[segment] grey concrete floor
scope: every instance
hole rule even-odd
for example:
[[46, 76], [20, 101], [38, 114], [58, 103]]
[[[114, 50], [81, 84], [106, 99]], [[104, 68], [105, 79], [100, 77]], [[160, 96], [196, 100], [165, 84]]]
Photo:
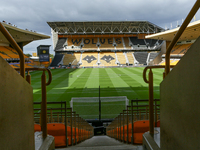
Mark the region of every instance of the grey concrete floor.
[[125, 144], [114, 139], [107, 136], [95, 136], [91, 138], [86, 140], [83, 142], [74, 146], [73, 146], [66, 148], [60, 148], [56, 150], [137, 150], [138, 147], [138, 150], [140, 150], [142, 146], [133, 145], [129, 144]]

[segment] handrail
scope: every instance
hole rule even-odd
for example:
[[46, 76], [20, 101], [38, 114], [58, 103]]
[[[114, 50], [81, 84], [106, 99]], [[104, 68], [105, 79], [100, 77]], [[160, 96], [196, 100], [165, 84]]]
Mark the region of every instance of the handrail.
[[[143, 71], [143, 80], [147, 83], [149, 83], [149, 80], [147, 80], [146, 75], [146, 73], [148, 69], [159, 68], [165, 68], [165, 66], [160, 66], [162, 65], [158, 66], [149, 66], [145, 67], [145, 69]], [[172, 68], [176, 66], [174, 65], [169, 66]]]
[[[157, 68], [165, 68], [165, 66], [149, 66], [145, 67], [145, 68], [143, 72], [143, 78], [145, 82], [149, 84], [149, 126], [150, 134], [153, 138], [154, 134], [154, 118], [153, 113], [154, 115], [154, 110], [153, 106], [154, 108], [153, 101], [154, 101], [153, 96], [154, 98], [153, 93], [153, 74], [152, 69]], [[146, 73], [148, 69], [150, 69], [149, 76], [149, 80], [147, 80], [146, 75]], [[175, 65], [171, 66], [169, 66], [173, 68], [174, 66]], [[164, 79], [164, 76], [163, 77]]]
[[5, 37], [10, 43], [18, 53], [19, 54], [20, 62], [20, 74], [24, 79], [25, 77], [25, 58], [23, 52], [19, 46], [7, 30], [2, 24], [0, 21], [0, 30]]
[[[52, 80], [52, 75], [50, 70], [46, 68], [25, 68], [25, 70], [29, 72], [30, 71], [34, 71], [38, 70], [39, 71], [43, 71], [41, 78], [41, 90], [42, 94], [41, 111], [41, 119], [42, 117], [41, 125], [43, 140], [47, 137], [47, 101], [46, 90], [46, 86], [50, 84]], [[27, 76], [27, 81], [30, 85], [31, 83], [31, 78], [29, 74]], [[45, 72], [46, 70], [49, 76], [47, 84], [46, 82], [46, 76]], [[19, 70], [19, 68], [16, 68], [16, 70]]]
[[[50, 70], [51, 69], [45, 68], [25, 68], [25, 71], [47, 71], [49, 77], [47, 83], [46, 81], [46, 86], [50, 85], [50, 84], [52, 80], [52, 74]], [[18, 71], [19, 69], [20, 68], [16, 68], [14, 69]]]
[[198, 10], [200, 6], [200, 0], [197, 0], [193, 7], [186, 18], [178, 31], [170, 44], [167, 49], [165, 59], [166, 63], [165, 68], [165, 74], [167, 75], [170, 71], [170, 53], [172, 50], [172, 49], [177, 42], [180, 37], [190, 22]]

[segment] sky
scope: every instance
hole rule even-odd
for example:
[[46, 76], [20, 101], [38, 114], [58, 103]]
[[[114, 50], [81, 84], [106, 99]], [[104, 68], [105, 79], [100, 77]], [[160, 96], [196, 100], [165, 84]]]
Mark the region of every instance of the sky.
[[[148, 21], [161, 27], [165, 29], [170, 28], [168, 29], [175, 28], [178, 24], [180, 25], [186, 17], [196, 1], [197, 0], [39, 0], [5, 0], [1, 1], [0, 8], [0, 21], [4, 20], [9, 23], [15, 24], [18, 28], [31, 30], [47, 35], [51, 36], [51, 29], [47, 23], [49, 21]], [[34, 41], [24, 47], [24, 53], [27, 54], [27, 53], [31, 54], [36, 52], [37, 46], [42, 45], [52, 45], [50, 48], [50, 53], [55, 55], [53, 48], [53, 44], [52, 39], [42, 40]], [[199, 10], [195, 16], [197, 21], [200, 19], [200, 15]]]

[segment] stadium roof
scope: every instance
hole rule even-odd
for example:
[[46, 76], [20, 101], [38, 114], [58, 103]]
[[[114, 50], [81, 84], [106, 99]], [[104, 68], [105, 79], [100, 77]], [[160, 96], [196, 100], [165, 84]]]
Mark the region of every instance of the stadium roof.
[[[36, 40], [47, 39], [51, 37], [43, 34], [36, 33], [35, 31], [30, 31], [27, 29], [25, 30], [18, 28], [17, 27], [10, 24], [9, 24], [2, 22], [3, 26], [8, 30], [11, 35], [15, 40], [17, 43], [21, 43], [22, 42], [24, 46], [29, 43]], [[2, 33], [0, 31], [0, 43], [6, 44], [10, 44], [9, 43]]]
[[54, 31], [55, 32], [59, 34], [73, 35], [82, 34], [134, 34], [139, 33], [150, 34], [160, 32], [164, 30], [164, 29], [154, 24], [147, 21], [98, 21], [78, 22], [71, 22], [65, 21], [67, 22], [47, 22], [48, 24]]
[[[181, 41], [195, 40], [196, 39], [200, 36], [200, 20], [193, 22], [189, 24], [185, 31], [184, 31], [182, 35], [179, 39], [178, 41], [180, 42]], [[161, 40], [172, 41], [175, 35], [179, 29], [180, 27], [177, 28], [158, 33], [146, 36], [146, 38], [151, 39], [157, 39]]]

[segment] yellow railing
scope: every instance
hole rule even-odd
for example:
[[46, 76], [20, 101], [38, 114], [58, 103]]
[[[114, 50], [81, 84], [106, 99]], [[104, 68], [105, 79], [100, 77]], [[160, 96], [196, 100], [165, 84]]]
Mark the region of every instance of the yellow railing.
[[[144, 69], [143, 74], [143, 78], [145, 82], [149, 84], [149, 129], [151, 136], [154, 136], [154, 108], [153, 104], [154, 100], [153, 91], [153, 74], [152, 69], [157, 68], [165, 68], [165, 66], [148, 66]], [[146, 74], [146, 73], [149, 68], [150, 70], [148, 75], [148, 79], [147, 81]], [[163, 78], [165, 77], [165, 73], [163, 73]], [[175, 66], [169, 66], [172, 68]]]
[[170, 44], [167, 49], [165, 59], [166, 59], [165, 74], [167, 75], [170, 71], [170, 53], [172, 50], [172, 49], [175, 45], [182, 34], [192, 19], [198, 10], [200, 6], [200, 0], [197, 0], [193, 7], [189, 13], [185, 20], [178, 31]]
[[[30, 77], [29, 71], [34, 71], [38, 70], [39, 71], [43, 71], [41, 78], [41, 87], [42, 95], [41, 112], [41, 126], [43, 137], [44, 140], [47, 136], [47, 101], [46, 90], [46, 86], [50, 84], [52, 80], [52, 75], [50, 70], [45, 68], [26, 68], [26, 72], [27, 70], [28, 72], [26, 79], [29, 84], [31, 84], [31, 75]], [[49, 76], [47, 84], [46, 82], [46, 78], [45, 72], [46, 70]], [[19, 70], [17, 67], [16, 70]]]
[[17, 52], [18, 52], [20, 60], [20, 74], [24, 79], [25, 77], [25, 58], [23, 52], [19, 46], [7, 30], [2, 24], [1, 22], [0, 24], [0, 30], [5, 37], [10, 43]]

